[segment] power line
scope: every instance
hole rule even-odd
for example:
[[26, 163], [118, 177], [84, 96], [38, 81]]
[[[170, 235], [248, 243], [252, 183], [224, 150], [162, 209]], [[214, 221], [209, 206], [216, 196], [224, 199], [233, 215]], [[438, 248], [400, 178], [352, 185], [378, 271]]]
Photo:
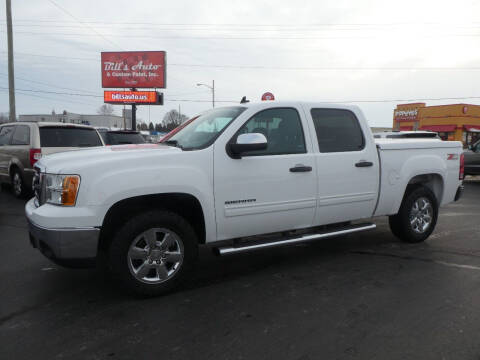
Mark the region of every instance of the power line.
[[[356, 22], [348, 23], [310, 23], [300, 24], [296, 23], [292, 24], [278, 23], [265, 24], [265, 23], [188, 23], [175, 23], [139, 22], [112, 22], [93, 20], [83, 20], [82, 22], [86, 24], [105, 24], [126, 25], [175, 26], [231, 26], [246, 27], [250, 26], [267, 27], [285, 27], [308, 26], [386, 26], [401, 26], [424, 25], [430, 26], [437, 25], [463, 25], [466, 23], [452, 22], [411, 22], [367, 23], [354, 23]], [[65, 21], [54, 19], [16, 19], [16, 23], [20, 22], [39, 23], [74, 23], [71, 21]], [[471, 22], [469, 24], [480, 24], [480, 22]]]
[[[432, 70], [436, 71], [449, 70], [470, 71], [471, 70], [480, 70], [480, 67], [374, 67], [367, 66], [361, 67], [295, 67], [269, 66], [261, 65], [233, 65], [211, 64], [199, 64], [177, 63], [169, 63], [168, 66], [208, 68], [239, 69], [277, 70], [298, 71], [343, 71], [341, 70], [350, 71], [357, 71], [361, 70], [374, 71], [409, 71]], [[52, 55], [30, 54], [32, 53], [15, 52], [16, 55], [29, 56], [34, 56], [69, 60], [70, 59], [77, 60], [94, 61], [98, 62], [99, 58], [88, 58], [66, 57]], [[0, 53], [5, 53], [4, 51], [0, 51]]]
[[[63, 87], [44, 82], [34, 80], [21, 77], [17, 76], [15, 76], [15, 79], [20, 80], [27, 82], [56, 88], [74, 91], [79, 91], [79, 90], [85, 93], [94, 93], [94, 91], [90, 91], [86, 90], [69, 88], [67, 87]], [[0, 73], [0, 76], [7, 77], [7, 75], [3, 73]]]
[[[245, 36], [160, 36], [138, 35], [112, 34], [108, 34], [108, 36], [113, 37], [147, 39], [160, 39], [185, 40], [189, 39], [200, 40], [349, 40], [372, 39], [378, 39], [383, 37], [379, 35], [359, 36], [297, 36], [281, 37], [277, 36], [273, 37]], [[94, 34], [55, 32], [41, 32], [19, 31], [15, 31], [15, 34], [36, 35], [36, 36], [49, 35], [73, 36], [84, 37], [90, 37], [95, 36]], [[414, 36], [415, 39], [422, 38], [440, 38], [473, 37], [480, 37], [480, 34], [448, 34], [436, 33], [432, 35], [411, 35], [410, 37]], [[5, 33], [5, 30], [0, 32]]]
[[103, 39], [109, 43], [114, 45], [114, 46], [119, 48], [122, 49], [122, 47], [117, 44], [104, 36], [104, 35], [100, 33], [94, 28], [87, 23], [85, 23], [81, 20], [79, 19], [71, 13], [61, 6], [56, 3], [56, 2], [52, 0], [48, 0], [49, 2], [66, 14], [71, 17], [78, 22], [88, 28]]
[[[63, 95], [74, 96], [93, 97], [102, 98], [104, 97], [99, 95], [95, 95], [76, 93], [72, 93], [58, 92], [42, 90], [28, 89], [17, 89], [18, 91], [35, 92], [50, 94], [56, 94]], [[0, 87], [0, 89], [8, 89], [6, 88]]]

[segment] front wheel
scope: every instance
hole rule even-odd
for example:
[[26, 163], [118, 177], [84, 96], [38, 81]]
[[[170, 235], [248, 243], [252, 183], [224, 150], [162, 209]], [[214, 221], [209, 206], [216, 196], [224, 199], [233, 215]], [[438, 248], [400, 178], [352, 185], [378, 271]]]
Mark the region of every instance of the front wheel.
[[400, 208], [398, 214], [389, 217], [389, 222], [392, 233], [403, 241], [411, 243], [417, 243], [426, 240], [431, 234], [435, 228], [438, 215], [438, 204], [435, 196], [431, 190], [422, 186], [414, 189], [407, 194], [404, 198]]
[[166, 211], [149, 211], [135, 217], [126, 223], [115, 235], [110, 248], [108, 259], [111, 270], [114, 276], [130, 290], [138, 294], [152, 296], [163, 294], [172, 290], [186, 277], [193, 264], [198, 252], [196, 235], [190, 224], [179, 215]]

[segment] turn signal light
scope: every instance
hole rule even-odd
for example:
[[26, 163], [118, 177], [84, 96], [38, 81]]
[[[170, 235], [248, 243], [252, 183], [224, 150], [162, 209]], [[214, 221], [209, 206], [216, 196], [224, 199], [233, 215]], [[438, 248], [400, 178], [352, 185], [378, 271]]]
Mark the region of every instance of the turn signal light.
[[66, 176], [63, 181], [62, 185], [63, 189], [61, 197], [62, 201], [62, 205], [69, 206], [74, 206], [76, 201], [77, 194], [80, 180], [78, 176]]

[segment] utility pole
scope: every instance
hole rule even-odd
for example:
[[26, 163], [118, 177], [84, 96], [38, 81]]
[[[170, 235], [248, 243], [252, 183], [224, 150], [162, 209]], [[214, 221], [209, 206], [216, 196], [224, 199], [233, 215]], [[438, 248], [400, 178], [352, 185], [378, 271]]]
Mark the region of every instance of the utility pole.
[[[133, 131], [135, 131], [137, 130], [136, 125], [136, 104], [132, 104], [131, 122], [132, 122], [131, 126]], [[136, 89], [135, 88], [131, 88], [131, 91], [136, 91]]]
[[6, 9], [7, 27], [8, 49], [8, 70], [9, 92], [9, 112], [10, 122], [16, 121], [15, 98], [14, 73], [14, 65], [13, 42], [12, 24], [11, 7], [11, 0], [6, 0]]

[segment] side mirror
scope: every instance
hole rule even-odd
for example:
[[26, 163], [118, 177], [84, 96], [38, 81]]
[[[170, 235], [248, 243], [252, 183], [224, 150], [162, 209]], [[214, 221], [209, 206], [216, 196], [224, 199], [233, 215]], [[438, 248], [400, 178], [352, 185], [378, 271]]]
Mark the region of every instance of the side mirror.
[[242, 134], [238, 136], [236, 142], [228, 144], [227, 150], [228, 154], [234, 158], [240, 159], [243, 153], [253, 151], [259, 150], [263, 150], [267, 149], [268, 143], [266, 138], [263, 134], [259, 133], [250, 133], [246, 134]]

